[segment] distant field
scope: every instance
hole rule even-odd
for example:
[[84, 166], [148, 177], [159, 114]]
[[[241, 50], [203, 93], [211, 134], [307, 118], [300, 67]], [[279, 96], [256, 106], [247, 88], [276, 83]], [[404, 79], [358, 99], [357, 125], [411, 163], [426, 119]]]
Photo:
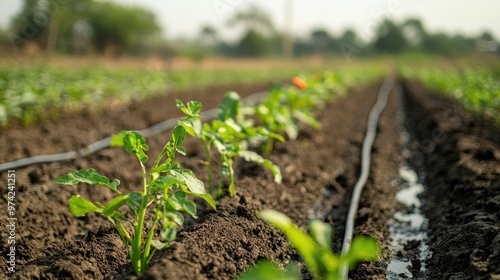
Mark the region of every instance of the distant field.
[[422, 67], [403, 67], [401, 73], [406, 77], [420, 80], [426, 86], [449, 96], [461, 102], [468, 110], [477, 114], [495, 119], [497, 123], [500, 123], [500, 72], [496, 72], [496, 68], [490, 68], [474, 66], [446, 67], [433, 67], [429, 65]]
[[[125, 58], [107, 59], [96, 57], [37, 56], [0, 57], [0, 126], [6, 126], [13, 121], [27, 126], [39, 121], [57, 118], [61, 112], [73, 112], [85, 107], [102, 108], [108, 104], [115, 105], [180, 90], [185, 90], [213, 85], [232, 85], [286, 80], [297, 74], [325, 70], [339, 70], [355, 68], [367, 68], [375, 66], [388, 68], [397, 65], [405, 76], [422, 80], [427, 85], [461, 100], [468, 108], [477, 113], [489, 115], [498, 119], [499, 95], [500, 59], [493, 57], [466, 57], [459, 59], [451, 59], [418, 55], [414, 56], [383, 57], [376, 59], [347, 59], [343, 57], [329, 58], [325, 59], [319, 56], [293, 60], [276, 58], [250, 59], [208, 58], [197, 62], [183, 58], [177, 58], [170, 61], [156, 57], [142, 58]], [[461, 72], [457, 69], [468, 69]]]
[[73, 111], [89, 105], [99, 107], [106, 103], [123, 103], [173, 91], [219, 84], [239, 84], [283, 80], [302, 72], [319, 70], [326, 67], [316, 60], [299, 61], [275, 60], [239, 60], [211, 59], [197, 63], [187, 60], [175, 60], [170, 63], [157, 59], [127, 59], [105, 60], [97, 58], [77, 58], [59, 57], [48, 59], [47, 58], [3, 58], [0, 67], [0, 123], [4, 126], [13, 120], [29, 125], [41, 119], [54, 118], [62, 111]]

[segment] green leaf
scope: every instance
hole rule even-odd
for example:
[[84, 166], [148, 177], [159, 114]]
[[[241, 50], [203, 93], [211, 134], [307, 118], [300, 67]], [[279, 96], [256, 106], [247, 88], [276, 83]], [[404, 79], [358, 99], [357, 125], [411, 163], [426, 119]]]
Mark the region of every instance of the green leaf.
[[185, 192], [181, 191], [178, 191], [169, 197], [169, 200], [175, 208], [174, 210], [178, 211], [182, 211], [187, 213], [195, 218], [197, 209], [196, 208], [196, 204], [187, 198], [187, 196]]
[[184, 182], [189, 191], [196, 194], [205, 194], [206, 192], [203, 182], [195, 177], [194, 173], [190, 170], [184, 169], [174, 169], [170, 172], [173, 177], [178, 179], [179, 181]]
[[117, 187], [120, 183], [120, 181], [116, 179], [110, 182], [109, 178], [105, 177], [106, 176], [101, 175], [93, 169], [86, 170], [81, 170], [75, 171], [59, 177], [53, 181], [58, 184], [70, 185], [74, 185], [79, 183], [83, 183], [101, 185], [109, 188], [113, 190], [113, 191], [117, 191]]
[[223, 161], [221, 165], [221, 174], [223, 178], [229, 177], [231, 175], [230, 166], [232, 162], [231, 159], [223, 158]]
[[164, 176], [162, 176], [161, 179], [156, 181], [152, 191], [156, 192], [160, 190], [168, 191], [169, 190], [175, 185], [183, 185], [186, 183], [174, 176], [168, 175]]
[[91, 212], [98, 212], [98, 213], [102, 212], [102, 209], [98, 207], [91, 202], [82, 198], [78, 195], [74, 195], [69, 199], [68, 203], [69, 211], [76, 217], [81, 217], [85, 215], [86, 213]]
[[185, 184], [179, 184], [180, 187], [184, 193], [195, 196], [203, 199], [215, 210], [216, 210], [216, 205], [214, 200], [212, 196], [209, 194], [208, 193], [200, 194], [192, 192], [187, 188]]
[[110, 147], [123, 147], [124, 143], [123, 142], [123, 135], [121, 134], [117, 134], [119, 135], [112, 135], [112, 138], [110, 142]]
[[293, 123], [289, 122], [290, 123], [287, 123], [285, 127], [285, 131], [288, 136], [291, 140], [293, 140], [297, 139], [299, 133], [299, 129], [297, 125]]
[[258, 213], [258, 216], [285, 234], [292, 245], [300, 254], [311, 272], [316, 275], [320, 275], [320, 269], [321, 265], [316, 258], [319, 247], [308, 235], [303, 232], [285, 215], [274, 210], [264, 210]]
[[187, 200], [180, 201], [182, 207], [182, 211], [186, 212], [188, 214], [194, 218], [196, 218], [196, 214], [197, 210], [196, 204], [192, 201], [185, 199]]
[[331, 226], [318, 220], [314, 220], [310, 222], [309, 229], [310, 234], [313, 239], [321, 246], [329, 250], [330, 250], [331, 246], [333, 231]]
[[184, 155], [185, 157], [186, 153], [186, 149], [184, 147], [180, 146], [178, 146], [177, 148], [176, 146], [176, 151], [182, 155]]
[[201, 103], [197, 101], [190, 101], [187, 103], [187, 107], [190, 112], [194, 115], [196, 115], [200, 113], [202, 108], [202, 103]]
[[211, 195], [207, 193], [208, 194], [198, 194], [194, 193], [184, 190], [182, 190], [189, 194], [203, 199], [215, 210], [216, 210], [216, 205], [215, 201]]
[[173, 222], [178, 226], [182, 226], [184, 222], [184, 217], [180, 212], [174, 211], [169, 211], [165, 213], [164, 214], [164, 218], [168, 219], [169, 221]]
[[246, 150], [241, 150], [240, 152], [240, 156], [241, 156], [247, 161], [258, 163], [266, 167], [273, 173], [275, 182], [277, 183], [281, 183], [282, 179], [281, 171], [280, 170], [279, 166], [273, 164], [271, 161], [264, 158], [262, 156], [255, 152]]
[[147, 146], [145, 138], [137, 131], [121, 131], [120, 135], [123, 135], [123, 145], [126, 151], [130, 153], [136, 154], [136, 155], [142, 163], [146, 162], [148, 160], [148, 156], [144, 152], [149, 150], [149, 147]]
[[196, 101], [191, 101], [187, 102], [187, 107], [185, 106], [183, 102], [177, 99], [174, 101], [176, 102], [176, 106], [185, 114], [188, 116], [193, 117], [197, 117], [200, 112], [202, 108], [202, 104], [200, 102]]
[[237, 115], [238, 117], [240, 101], [240, 96], [235, 92], [230, 91], [226, 93], [224, 97], [218, 106], [219, 111], [217, 119], [221, 121], [225, 121], [230, 118], [236, 118]]
[[296, 263], [293, 263], [282, 270], [268, 260], [263, 260], [265, 261], [260, 261], [257, 265], [251, 268], [242, 274], [237, 280], [267, 280], [271, 279], [288, 280], [301, 280], [300, 271]]
[[128, 194], [128, 199], [127, 203], [129, 206], [134, 212], [135, 213], [137, 213], [141, 206], [143, 201], [143, 197], [141, 193], [136, 192], [132, 192]]
[[258, 127], [257, 131], [258, 133], [259, 134], [266, 137], [275, 139], [281, 142], [285, 142], [285, 138], [281, 135], [277, 133], [271, 132], [265, 128], [263, 127]]
[[[153, 179], [153, 180], [157, 180], [160, 176], [162, 172], [166, 172], [169, 168], [169, 164], [167, 163], [162, 163], [155, 167], [150, 170], [150, 173]], [[156, 163], [160, 161], [161, 161], [161, 159], [160, 157], [154, 162]], [[165, 155], [163, 154], [159, 156], [161, 156], [162, 157]]]
[[379, 252], [379, 249], [374, 239], [370, 237], [356, 236], [353, 240], [349, 251], [346, 256], [345, 256], [349, 264], [349, 267], [354, 267], [355, 263], [359, 261], [376, 260]]
[[102, 211], [102, 214], [109, 216], [123, 205], [129, 201], [129, 195], [120, 195], [116, 197], [109, 202]]
[[320, 124], [314, 117], [309, 114], [308, 113], [297, 110], [294, 110], [293, 112], [293, 116], [303, 123], [310, 126], [315, 129], [319, 129], [321, 125]]
[[196, 217], [196, 204], [187, 198], [187, 197], [186, 193], [182, 191], [177, 191], [169, 198], [177, 200], [178, 205], [182, 208], [178, 210], [180, 210], [185, 212], [194, 217]]
[[184, 127], [182, 126], [176, 126], [173, 130], [171, 140], [170, 140], [173, 146], [173, 147], [177, 147], [184, 142], [185, 138], [186, 131]]
[[160, 241], [161, 240], [152, 240], [152, 246], [158, 250], [164, 249], [169, 247], [169, 243], [165, 243]]
[[166, 222], [165, 224], [164, 222], [164, 227], [161, 231], [160, 234], [162, 242], [163, 241], [174, 241], [176, 237], [177, 231], [177, 229], [174, 223], [172, 222]]
[[214, 140], [213, 143], [215, 147], [220, 154], [227, 154], [228, 152], [227, 148], [223, 143], [218, 140]]
[[194, 136], [198, 136], [201, 132], [202, 128], [202, 124], [201, 120], [197, 117], [196, 118], [192, 117], [191, 118], [185, 119], [179, 119], [179, 124], [184, 127], [184, 128], [189, 135]]
[[[224, 121], [223, 126], [222, 128], [226, 130], [230, 134], [235, 134], [237, 135], [242, 132], [242, 128], [233, 118], [229, 118]], [[246, 129], [249, 130], [251, 130], [251, 128]]]
[[190, 115], [191, 115], [189, 110], [186, 107], [182, 101], [178, 99], [175, 100], [175, 101], [177, 108], [178, 108], [185, 114], [189, 116]]

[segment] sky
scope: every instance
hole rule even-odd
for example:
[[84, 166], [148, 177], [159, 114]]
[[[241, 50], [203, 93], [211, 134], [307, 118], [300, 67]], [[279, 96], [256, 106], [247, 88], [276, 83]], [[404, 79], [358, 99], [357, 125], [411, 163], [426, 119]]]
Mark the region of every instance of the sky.
[[[208, 24], [216, 28], [223, 38], [230, 40], [235, 39], [240, 31], [236, 27], [228, 26], [226, 22], [234, 13], [245, 8], [251, 4], [259, 6], [270, 14], [277, 30], [283, 30], [285, 25], [285, 2], [290, 1], [292, 5], [292, 16], [291, 29], [295, 37], [305, 37], [312, 29], [319, 28], [325, 29], [333, 35], [339, 35], [346, 28], [354, 28], [362, 39], [369, 40], [373, 37], [376, 24], [384, 17], [389, 17], [395, 20], [402, 20], [409, 17], [417, 17], [421, 19], [427, 30], [432, 32], [443, 31], [454, 34], [459, 33], [471, 36], [475, 36], [486, 30], [490, 31], [496, 39], [500, 39], [500, 0], [456, 0], [452, 1], [436, 0], [363, 0], [340, 1], [336, 0], [224, 0], [112, 0], [116, 2], [129, 5], [143, 6], [153, 11], [167, 39], [180, 38], [193, 38], [197, 36], [202, 25]], [[11, 17], [20, 10], [22, 1], [6, 0], [0, 0], [0, 26], [6, 27]]]

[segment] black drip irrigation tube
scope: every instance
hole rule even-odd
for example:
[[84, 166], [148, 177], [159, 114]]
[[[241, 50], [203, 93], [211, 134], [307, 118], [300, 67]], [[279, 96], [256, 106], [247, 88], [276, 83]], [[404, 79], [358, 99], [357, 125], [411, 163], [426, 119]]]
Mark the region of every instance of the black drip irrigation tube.
[[[107, 137], [78, 150], [55, 154], [35, 156], [14, 161], [0, 164], [0, 172], [12, 169], [15, 169], [41, 163], [49, 163], [74, 159], [87, 156], [109, 147], [112, 137]], [[173, 119], [168, 119], [143, 130], [138, 131], [147, 138], [172, 129], [178, 124], [178, 118], [171, 118]], [[243, 101], [249, 104], [255, 104], [269, 93], [266, 91], [255, 93], [243, 99]], [[219, 110], [216, 108], [201, 112], [202, 120], [210, 120], [216, 118], [218, 111]]]
[[[347, 218], [346, 225], [341, 254], [345, 256], [350, 249], [353, 236], [354, 226], [356, 214], [358, 210], [360, 198], [361, 194], [369, 176], [371, 163], [371, 156], [372, 148], [376, 135], [378, 122], [381, 114], [385, 108], [388, 100], [389, 95], [395, 83], [395, 75], [389, 75], [384, 81], [379, 90], [377, 100], [370, 112], [367, 124], [367, 129], [362, 148], [361, 161], [361, 173], [354, 187], [353, 193]], [[343, 264], [339, 271], [339, 279], [347, 279], [348, 275], [348, 268], [346, 264]]]

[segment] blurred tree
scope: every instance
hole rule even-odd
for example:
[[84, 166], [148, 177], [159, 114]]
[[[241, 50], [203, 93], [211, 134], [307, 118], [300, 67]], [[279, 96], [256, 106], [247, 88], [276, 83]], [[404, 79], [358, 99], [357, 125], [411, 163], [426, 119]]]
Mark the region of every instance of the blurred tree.
[[121, 52], [128, 52], [137, 53], [157, 38], [160, 34], [160, 28], [153, 13], [140, 7], [128, 7], [109, 2], [94, 2], [88, 11], [87, 20], [93, 31], [93, 42], [98, 51], [102, 52], [108, 56], [113, 56]]
[[10, 29], [10, 40], [18, 48], [29, 41], [36, 41], [40, 46], [44, 45], [47, 52], [58, 51], [70, 52], [72, 51], [81, 52], [89, 48], [85, 45], [91, 40], [97, 50], [103, 52], [115, 53], [119, 51], [131, 51], [136, 52], [146, 45], [150, 45], [154, 35], [158, 35], [160, 30], [153, 13], [137, 7], [128, 7], [105, 1], [81, 0], [23, 0], [23, 5], [20, 12], [12, 18]]
[[270, 17], [264, 10], [259, 7], [255, 5], [250, 5], [247, 9], [237, 12], [233, 17], [228, 20], [227, 24], [230, 26], [235, 26], [242, 25], [246, 31], [253, 30], [259, 32], [265, 35], [271, 35], [274, 31], [274, 27], [272, 21]]
[[274, 35], [275, 31], [273, 24], [269, 15], [263, 10], [257, 6], [251, 5], [246, 9], [238, 12], [226, 22], [230, 26], [243, 26], [244, 30], [244, 34], [237, 45], [237, 52], [245, 56], [261, 56], [267, 53], [270, 49], [270, 44], [271, 42], [270, 37]]
[[359, 45], [360, 41], [356, 33], [353, 29], [347, 28], [344, 32], [340, 37], [339, 40], [348, 44], [353, 45]]
[[350, 57], [354, 56], [358, 56], [362, 54], [367, 55], [370, 50], [366, 47], [362, 41], [358, 36], [354, 30], [355, 29], [347, 28], [343, 33], [338, 39], [338, 42], [336, 43], [335, 50], [343, 55], [346, 59], [350, 59]]
[[456, 53], [459, 54], [464, 54], [469, 53], [474, 51], [476, 46], [476, 42], [473, 38], [469, 38], [462, 35], [456, 35], [451, 38], [453, 48], [455, 48]]
[[408, 42], [403, 32], [402, 27], [398, 25], [389, 19], [385, 19], [378, 28], [373, 46], [374, 46], [374, 49], [380, 52], [393, 53], [398, 53], [403, 51], [408, 48]]
[[422, 47], [422, 43], [427, 34], [422, 22], [421, 23], [420, 19], [414, 18], [409, 18], [404, 21], [402, 25], [403, 31], [408, 43], [411, 47], [415, 49], [419, 49]]
[[14, 47], [22, 47], [27, 41], [39, 38], [42, 33], [46, 30], [46, 26], [48, 22], [48, 18], [42, 22], [34, 22], [35, 14], [40, 8], [40, 0], [24, 0], [20, 11], [18, 14], [14, 15], [10, 23], [10, 34], [9, 36]]
[[435, 33], [433, 34], [429, 34], [423, 39], [422, 45], [423, 51], [431, 53], [439, 54], [449, 56], [457, 55], [457, 51], [453, 44], [453, 42], [447, 34], [443, 33]]
[[200, 31], [199, 35], [199, 39], [201, 43], [204, 47], [212, 48], [218, 44], [219, 42], [219, 35], [216, 29], [210, 25], [206, 24], [207, 25], [203, 25]]
[[70, 0], [65, 3], [57, 0], [46, 0], [47, 10], [50, 14], [50, 21], [48, 27], [46, 50], [48, 52], [55, 52], [57, 47], [61, 50], [66, 51], [70, 48], [74, 24], [84, 16], [83, 12], [87, 6], [92, 1], [86, 0]]
[[10, 35], [12, 43], [17, 47], [21, 47], [29, 41], [38, 42], [39, 45], [44, 45], [48, 52], [54, 51], [59, 47], [60, 37], [64, 40], [68, 41], [67, 36], [71, 36], [72, 30], [72, 26], [77, 20], [83, 16], [82, 9], [91, 0], [70, 0], [66, 1], [46, 0], [23, 0], [23, 4], [20, 12], [13, 17], [10, 26]]
[[324, 55], [327, 50], [328, 46], [329, 46], [332, 39], [332, 38], [328, 32], [329, 31], [327, 31], [323, 29], [315, 29], [310, 33], [311, 41], [313, 47], [316, 54], [323, 55]]
[[489, 41], [494, 41], [494, 38], [490, 31], [484, 31], [479, 37], [480, 40]]
[[242, 37], [237, 47], [240, 53], [246, 56], [262, 56], [266, 54], [270, 48], [269, 39], [258, 32], [254, 30], [248, 30], [246, 34]]
[[488, 52], [492, 53], [497, 51], [498, 49], [498, 44], [495, 40], [494, 36], [488, 31], [483, 31], [478, 37], [476, 41], [477, 49], [481, 52]]

